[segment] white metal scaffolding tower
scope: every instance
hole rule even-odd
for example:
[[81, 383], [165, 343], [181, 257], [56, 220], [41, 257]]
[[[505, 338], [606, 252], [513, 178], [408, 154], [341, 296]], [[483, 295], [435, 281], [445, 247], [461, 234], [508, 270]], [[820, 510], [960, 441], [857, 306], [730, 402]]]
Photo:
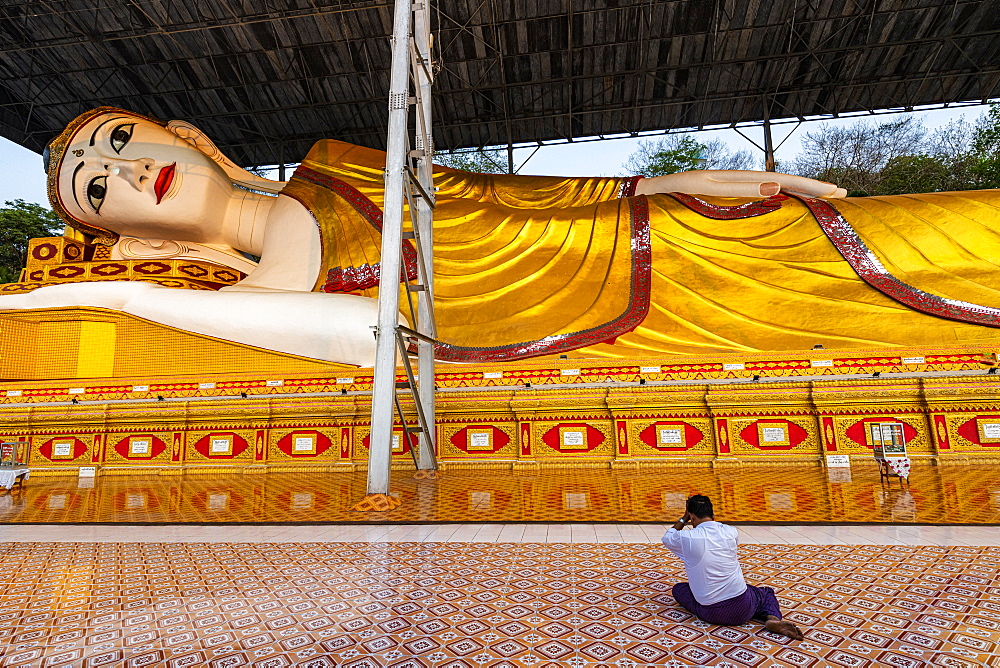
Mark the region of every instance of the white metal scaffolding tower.
[[[366, 505], [363, 509], [386, 509], [397, 504], [388, 496], [393, 445], [394, 411], [398, 415], [407, 443], [412, 433], [420, 434], [414, 461], [419, 471], [436, 471], [434, 408], [434, 342], [436, 335], [433, 306], [433, 142], [431, 128], [432, 46], [426, 1], [396, 0], [393, 26], [385, 189], [376, 352], [373, 387]], [[402, 246], [404, 240], [413, 240], [417, 251], [417, 284], [411, 283], [403, 271]], [[408, 425], [397, 393], [408, 389], [414, 403], [417, 424]], [[400, 288], [401, 276], [412, 328], [399, 325]], [[419, 383], [414, 374], [407, 354], [416, 345]], [[396, 383], [396, 359], [401, 360], [408, 380]], [[411, 231], [404, 232], [404, 203], [411, 222]], [[371, 496], [382, 497], [382, 503], [370, 504]], [[412, 145], [410, 119], [411, 106], [413, 112]]]

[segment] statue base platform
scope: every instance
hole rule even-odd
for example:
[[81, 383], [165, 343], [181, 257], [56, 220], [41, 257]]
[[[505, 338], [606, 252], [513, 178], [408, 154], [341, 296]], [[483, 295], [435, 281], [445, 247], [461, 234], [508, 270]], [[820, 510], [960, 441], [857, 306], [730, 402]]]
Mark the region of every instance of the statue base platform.
[[[440, 470], [506, 471], [528, 477], [546, 469], [613, 469], [622, 476], [670, 467], [733, 469], [758, 466], [824, 466], [833, 454], [864, 462], [872, 458], [871, 424], [901, 423], [909, 456], [915, 465], [1000, 463], [1000, 375], [987, 373], [996, 363], [992, 348], [969, 346], [897, 350], [827, 350], [619, 360], [542, 358], [499, 364], [438, 365], [436, 434]], [[338, 366], [242, 347], [155, 351], [152, 374], [135, 374], [139, 350], [119, 363], [120, 338], [112, 362], [78, 356], [51, 364], [70, 378], [0, 380], [0, 435], [6, 440], [30, 440], [32, 476], [76, 476], [81, 468], [96, 467], [99, 476], [306, 472], [327, 473], [365, 470], [367, 460], [372, 370]], [[392, 468], [414, 472], [410, 450], [417, 440], [398, 423]], [[39, 339], [32, 368], [41, 374], [62, 348], [38, 353], [57, 339]], [[87, 336], [100, 338], [105, 321], [80, 319], [74, 346]], [[114, 375], [81, 377], [103, 363]], [[410, 425], [417, 423], [411, 402], [401, 397]], [[17, 324], [44, 333], [47, 320]], [[4, 328], [18, 319], [5, 316]]]

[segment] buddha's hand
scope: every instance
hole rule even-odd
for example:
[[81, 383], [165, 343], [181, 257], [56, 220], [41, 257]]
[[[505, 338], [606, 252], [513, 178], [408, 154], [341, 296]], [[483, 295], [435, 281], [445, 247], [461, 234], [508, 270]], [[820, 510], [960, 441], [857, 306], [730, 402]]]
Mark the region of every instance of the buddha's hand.
[[694, 170], [667, 175], [641, 179], [636, 185], [635, 194], [649, 194], [675, 192], [726, 197], [767, 197], [783, 192], [807, 197], [842, 198], [846, 196], [846, 190], [833, 184], [805, 177], [771, 172], [742, 170]]

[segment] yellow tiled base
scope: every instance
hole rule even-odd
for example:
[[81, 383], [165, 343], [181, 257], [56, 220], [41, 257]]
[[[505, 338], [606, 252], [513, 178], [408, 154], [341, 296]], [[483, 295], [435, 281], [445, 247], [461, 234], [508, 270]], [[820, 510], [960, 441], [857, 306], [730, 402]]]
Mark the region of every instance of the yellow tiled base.
[[138, 317], [107, 309], [91, 308], [59, 308], [55, 309], [5, 312], [0, 315], [0, 379], [18, 379], [19, 389], [28, 381], [51, 381], [57, 379], [104, 379], [101, 385], [107, 386], [109, 379], [141, 379], [131, 383], [118, 382], [120, 386], [150, 384], [141, 380], [142, 376], [178, 377], [249, 373], [329, 373], [354, 367], [281, 353], [170, 328]]
[[766, 632], [756, 621], [735, 628], [700, 623], [674, 602], [669, 589], [684, 576], [681, 564], [659, 545], [619, 544], [329, 543], [241, 544], [146, 544], [23, 543], [2, 545], [5, 576], [0, 591], [5, 666], [283, 666], [360, 668], [634, 666], [934, 666], [969, 668], [996, 665], [1000, 642], [995, 585], [1000, 575], [1000, 548], [845, 546], [742, 546], [741, 556], [748, 583], [774, 587], [786, 618], [802, 628], [807, 640], [795, 641]]
[[[436, 455], [442, 469], [468, 468], [530, 472], [552, 467], [607, 468], [643, 470], [659, 467], [803, 466], [823, 464], [832, 455], [870, 463], [876, 423], [901, 428], [913, 464], [1000, 464], [1000, 376], [978, 373], [972, 376], [683, 385], [549, 384], [549, 388], [495, 387], [438, 392], [436, 399]], [[100, 466], [121, 473], [147, 475], [168, 468], [270, 471], [353, 469], [367, 463], [370, 442], [370, 377], [319, 378], [278, 374], [208, 382], [139, 380], [98, 386], [88, 382], [19, 383], [0, 392], [0, 441], [30, 440], [30, 463], [40, 472], [75, 475], [80, 467]], [[392, 452], [393, 467], [402, 471], [414, 468], [408, 442], [399, 438], [400, 448]], [[410, 415], [413, 401], [403, 401], [403, 411]]]

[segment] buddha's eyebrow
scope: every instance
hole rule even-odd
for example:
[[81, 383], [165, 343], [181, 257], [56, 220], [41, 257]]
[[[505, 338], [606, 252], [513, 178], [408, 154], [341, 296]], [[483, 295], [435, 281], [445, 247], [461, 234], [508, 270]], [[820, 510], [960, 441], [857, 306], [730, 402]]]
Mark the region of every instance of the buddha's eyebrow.
[[74, 200], [79, 208], [82, 210], [83, 208], [79, 202], [77, 194], [78, 190], [76, 186], [76, 179], [79, 172], [85, 163], [82, 160], [75, 169], [72, 175], [71, 182], [71, 186], [74, 198]]
[[97, 126], [91, 136], [89, 143], [90, 146], [94, 146], [97, 133], [101, 127], [106, 124], [113, 121], [118, 120], [124, 117], [115, 117], [106, 120]]

